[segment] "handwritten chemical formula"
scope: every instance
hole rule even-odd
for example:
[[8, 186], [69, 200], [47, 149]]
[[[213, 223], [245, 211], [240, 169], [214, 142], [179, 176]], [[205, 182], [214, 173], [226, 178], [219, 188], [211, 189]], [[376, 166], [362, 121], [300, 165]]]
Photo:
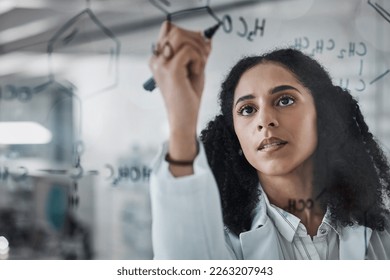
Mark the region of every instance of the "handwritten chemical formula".
[[222, 19], [222, 27], [225, 33], [230, 34], [236, 34], [238, 37], [243, 38], [251, 42], [253, 42], [256, 37], [263, 37], [265, 32], [266, 19], [262, 19], [256, 18], [253, 22], [240, 15], [237, 19], [233, 19], [229, 14], [225, 14]]
[[355, 71], [356, 78], [349, 78], [341, 77], [339, 80], [339, 86], [346, 89], [355, 91], [359, 93], [366, 91], [369, 86], [379, 81], [390, 73], [390, 69], [388, 69], [383, 72], [378, 74], [369, 80], [363, 76], [364, 71], [364, 67], [369, 51], [366, 43], [362, 41], [350, 41], [340, 45], [335, 39], [331, 38], [310, 39], [308, 36], [296, 37], [291, 47], [302, 51], [312, 56], [316, 56], [325, 54], [334, 55], [337, 60], [356, 60], [356, 73]]
[[148, 182], [151, 174], [152, 169], [149, 166], [145, 165], [140, 165], [142, 166], [136, 165], [123, 165], [119, 166], [117, 172], [114, 171], [115, 169], [112, 165], [106, 164], [106, 168], [109, 168], [113, 174], [111, 177], [114, 177], [112, 181], [112, 183], [114, 186], [119, 184], [119, 182], [124, 181], [135, 183]]

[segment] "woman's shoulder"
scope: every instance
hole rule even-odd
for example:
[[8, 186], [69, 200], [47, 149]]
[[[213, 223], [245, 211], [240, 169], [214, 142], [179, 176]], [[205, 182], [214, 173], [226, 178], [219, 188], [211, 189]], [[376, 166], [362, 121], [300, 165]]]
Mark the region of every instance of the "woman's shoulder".
[[368, 258], [371, 259], [385, 259], [389, 260], [390, 258], [390, 215], [385, 218], [385, 222], [384, 229], [382, 230], [375, 230], [373, 231], [371, 236], [370, 241], [368, 248]]

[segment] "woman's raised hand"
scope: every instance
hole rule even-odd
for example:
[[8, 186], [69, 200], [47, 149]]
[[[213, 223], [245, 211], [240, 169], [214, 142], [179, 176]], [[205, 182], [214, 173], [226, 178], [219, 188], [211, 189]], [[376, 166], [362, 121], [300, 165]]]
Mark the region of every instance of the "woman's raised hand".
[[182, 29], [169, 22], [164, 22], [161, 27], [157, 43], [154, 49], [154, 55], [150, 58], [149, 65], [158, 86], [162, 94], [167, 112], [170, 129], [169, 148], [169, 154], [172, 159], [182, 161], [186, 161], [193, 160], [196, 155], [196, 129], [198, 116], [205, 79], [205, 68], [208, 57], [211, 50], [211, 41], [204, 38], [201, 32], [196, 32]]

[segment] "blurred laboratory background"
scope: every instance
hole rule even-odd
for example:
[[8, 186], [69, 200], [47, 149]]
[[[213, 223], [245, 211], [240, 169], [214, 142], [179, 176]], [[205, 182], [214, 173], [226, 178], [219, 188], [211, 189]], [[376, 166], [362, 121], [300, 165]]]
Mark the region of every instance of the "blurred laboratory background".
[[184, 28], [202, 30], [219, 22], [223, 23], [213, 39], [213, 49], [207, 67], [207, 77], [199, 124], [199, 131], [218, 111], [217, 97], [221, 82], [230, 67], [242, 56], [256, 54], [279, 47], [291, 47], [299, 49], [319, 60], [329, 71], [336, 84], [348, 89], [359, 100], [362, 110], [371, 129], [389, 154], [390, 144], [390, 10], [390, 2], [385, 0], [241, 0], [66, 0], [0, 0], [0, 259], [152, 259], [151, 226], [152, 222], [149, 197], [149, 182], [152, 161], [168, 133], [166, 115], [158, 88], [152, 92], [145, 91], [142, 85], [150, 76], [148, 61], [161, 24], [167, 17]]

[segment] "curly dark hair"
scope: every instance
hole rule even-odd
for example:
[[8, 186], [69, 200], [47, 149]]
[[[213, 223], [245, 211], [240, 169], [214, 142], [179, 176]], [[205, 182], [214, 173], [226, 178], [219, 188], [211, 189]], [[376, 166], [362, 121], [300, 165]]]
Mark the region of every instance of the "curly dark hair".
[[390, 198], [390, 169], [384, 153], [370, 131], [360, 110], [358, 103], [348, 91], [338, 86], [334, 86], [328, 73], [316, 60], [295, 49], [279, 49], [261, 56], [244, 57], [232, 68], [222, 84], [219, 98], [221, 113], [214, 118], [201, 133], [200, 139], [204, 144], [209, 164], [216, 179], [220, 191], [224, 223], [233, 232], [237, 234], [250, 229], [254, 211], [260, 196], [258, 185], [259, 179], [256, 171], [247, 161], [244, 156], [239, 155], [240, 144], [234, 130], [232, 112], [235, 88], [244, 72], [260, 63], [269, 62], [277, 63], [292, 72], [300, 83], [310, 90], [313, 97], [317, 114], [318, 143], [314, 156], [314, 178], [313, 183], [316, 200], [324, 211], [328, 208], [333, 222], [346, 226], [355, 223], [380, 231], [385, 227], [386, 217], [390, 212], [386, 204], [386, 198]]

